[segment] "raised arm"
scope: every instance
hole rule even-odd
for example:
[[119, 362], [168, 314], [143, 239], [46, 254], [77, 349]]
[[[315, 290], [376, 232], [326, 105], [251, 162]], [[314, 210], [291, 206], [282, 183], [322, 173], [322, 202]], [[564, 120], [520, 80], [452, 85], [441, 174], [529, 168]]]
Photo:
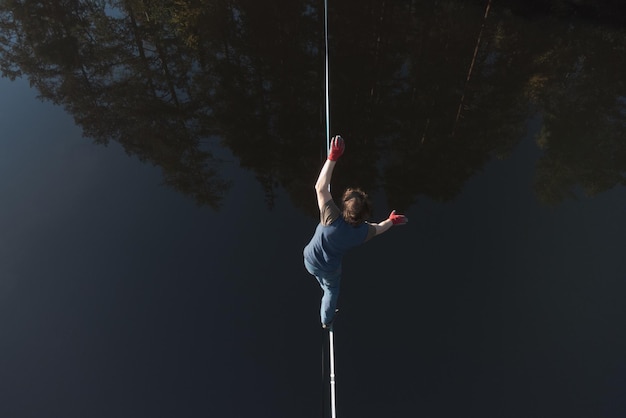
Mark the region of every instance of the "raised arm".
[[339, 157], [343, 154], [345, 147], [344, 140], [340, 136], [336, 136], [332, 139], [328, 157], [321, 170], [315, 185], [315, 187], [317, 198], [318, 206], [321, 211], [325, 203], [332, 199], [332, 196], [330, 192], [330, 184], [334, 168]]

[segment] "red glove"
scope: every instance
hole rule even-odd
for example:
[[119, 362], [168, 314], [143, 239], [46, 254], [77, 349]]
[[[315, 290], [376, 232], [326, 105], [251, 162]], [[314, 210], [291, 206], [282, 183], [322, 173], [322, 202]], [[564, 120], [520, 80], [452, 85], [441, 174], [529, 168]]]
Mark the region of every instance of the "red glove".
[[392, 224], [395, 225], [402, 225], [407, 223], [408, 222], [408, 218], [407, 217], [403, 215], [399, 215], [395, 213], [394, 209], [389, 216], [388, 220], [391, 220]]
[[331, 144], [328, 156], [328, 159], [332, 161], [337, 161], [338, 159], [343, 153], [345, 149], [344, 139], [338, 135], [331, 140]]

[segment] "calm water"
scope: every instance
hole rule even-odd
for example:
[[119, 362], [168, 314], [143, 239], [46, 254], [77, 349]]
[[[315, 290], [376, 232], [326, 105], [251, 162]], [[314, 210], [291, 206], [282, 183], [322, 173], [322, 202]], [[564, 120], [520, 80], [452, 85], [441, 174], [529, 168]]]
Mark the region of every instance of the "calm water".
[[[319, 288], [302, 266], [302, 251], [317, 223], [313, 186], [325, 154], [322, 2], [280, 1], [270, 5], [253, 2], [161, 2], [148, 8], [141, 2], [4, 2], [0, 7], [0, 124], [0, 231], [0, 417], [321, 417], [327, 401], [321, 373], [323, 338], [318, 324]], [[372, 192], [377, 222], [394, 209], [409, 215], [410, 221], [349, 254], [346, 259], [336, 340], [338, 417], [622, 417], [626, 415], [626, 318], [625, 199], [626, 145], [626, 24], [617, 5], [609, 3], [492, 1], [331, 2], [331, 130], [347, 138], [347, 151], [334, 172], [333, 191], [354, 184]]]

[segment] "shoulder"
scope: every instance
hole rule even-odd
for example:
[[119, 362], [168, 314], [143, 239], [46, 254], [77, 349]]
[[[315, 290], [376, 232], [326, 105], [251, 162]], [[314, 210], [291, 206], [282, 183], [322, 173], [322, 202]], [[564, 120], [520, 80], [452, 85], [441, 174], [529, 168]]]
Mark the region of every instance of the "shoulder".
[[336, 220], [341, 216], [341, 212], [335, 202], [331, 199], [324, 203], [320, 211], [320, 222], [325, 226], [332, 224]]

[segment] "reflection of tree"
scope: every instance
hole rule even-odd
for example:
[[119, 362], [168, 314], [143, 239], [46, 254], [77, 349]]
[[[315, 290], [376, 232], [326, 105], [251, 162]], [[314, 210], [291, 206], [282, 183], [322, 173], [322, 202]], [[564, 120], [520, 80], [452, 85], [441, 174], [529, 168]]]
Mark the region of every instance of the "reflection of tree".
[[[201, 101], [213, 103], [213, 117], [226, 145], [239, 157], [242, 166], [253, 170], [266, 193], [268, 204], [272, 204], [277, 186], [284, 187], [297, 202], [311, 202], [311, 182], [305, 176], [307, 171], [314, 172], [317, 168], [320, 140], [318, 97], [317, 51], [315, 15], [303, 14], [307, 3], [291, 1], [284, 1], [275, 6], [253, 1], [242, 1], [228, 13], [228, 25], [217, 48], [213, 47], [214, 34], [205, 32], [209, 26], [203, 21], [198, 21], [198, 26], [186, 29], [195, 34], [199, 54], [217, 50], [223, 58], [217, 63], [214, 74], [204, 72], [197, 75], [196, 81], [200, 89], [196, 95]], [[213, 91], [203, 87], [216, 77], [218, 81]]]
[[[383, 149], [388, 144], [391, 150], [384, 154], [380, 180], [391, 202], [397, 207], [408, 206], [419, 194], [440, 200], [450, 199], [458, 193], [465, 181], [495, 155], [504, 156], [519, 139], [528, 113], [521, 96], [523, 73], [517, 69], [523, 58], [501, 59], [503, 46], [496, 43], [495, 24], [487, 25], [480, 47], [475, 71], [464, 93], [464, 82], [482, 22], [483, 9], [465, 3], [448, 1], [417, 6], [409, 4], [388, 5], [369, 21], [380, 21], [371, 37], [370, 55], [359, 55], [360, 61], [347, 57], [338, 64], [346, 74], [340, 89], [353, 96], [341, 100], [346, 107], [342, 121], [353, 129], [356, 136], [363, 139], [362, 155], [358, 160], [362, 166], [358, 172], [377, 166], [371, 149]], [[343, 32], [337, 48], [354, 51], [363, 40], [358, 27], [362, 22], [353, 22], [342, 20]], [[454, 130], [456, 113], [463, 93], [466, 97], [461, 119]], [[361, 106], [362, 119], [348, 120], [355, 112], [353, 102]], [[357, 73], [365, 67], [370, 77], [350, 78], [348, 74]]]
[[[613, 31], [593, 29], [584, 25], [567, 30], [567, 37], [561, 38], [546, 51], [539, 64], [545, 71], [539, 79], [541, 94], [535, 93], [536, 100], [542, 111], [543, 125], [537, 142], [544, 151], [544, 155], [539, 162], [536, 171], [536, 190], [542, 200], [549, 203], [556, 203], [568, 196], [573, 196], [578, 188], [588, 195], [592, 196], [620, 184], [626, 186], [626, 101], [626, 83], [623, 73], [626, 62], [624, 57], [626, 34]], [[545, 67], [559, 63], [559, 72], [550, 74]]]
[[[331, 2], [331, 99], [333, 131], [344, 135], [350, 143], [337, 187], [353, 184], [372, 190], [382, 188], [395, 208], [403, 209], [421, 195], [444, 201], [455, 196], [467, 180], [493, 157], [504, 158], [523, 135], [528, 118], [538, 109], [543, 116], [543, 129], [538, 142], [545, 152], [537, 167], [537, 193], [546, 202], [558, 202], [578, 185], [592, 195], [624, 182], [624, 106], [624, 33], [614, 29], [591, 30], [579, 22], [564, 21], [570, 9], [580, 16], [586, 2], [554, 1], [535, 9], [514, 0], [494, 2], [488, 20], [483, 19], [485, 2], [442, 0], [413, 2]], [[212, 155], [212, 138], [217, 138], [235, 154], [242, 166], [255, 172], [271, 206], [278, 186], [286, 190], [297, 206], [315, 213], [311, 190], [325, 145], [320, 118], [322, 76], [320, 1], [284, 0], [269, 4], [251, 0], [174, 0], [60, 1], [6, 0], [0, 3], [0, 66], [5, 77], [27, 76], [43, 97], [65, 107], [88, 136], [101, 143], [118, 140], [128, 152], [163, 168], [165, 182], [215, 208], [228, 185], [219, 175], [219, 161]], [[534, 28], [509, 10], [530, 14], [533, 9], [547, 22]], [[610, 4], [591, 6], [596, 16], [609, 16]], [[465, 83], [474, 49], [478, 49], [470, 80]], [[555, 13], [560, 20], [551, 21], [548, 14]]]
[[[347, 97], [341, 97], [338, 111], [343, 118], [334, 118], [351, 127], [363, 146], [355, 172], [362, 173], [370, 167], [379, 167], [381, 175], [368, 179], [380, 182], [394, 206], [409, 205], [419, 194], [444, 201], [454, 197], [467, 179], [493, 157], [504, 158], [523, 135], [528, 118], [538, 110], [543, 115], [544, 125], [539, 143], [546, 152], [537, 167], [537, 195], [545, 202], [561, 201], [577, 184], [592, 195], [624, 182], [626, 143], [624, 139], [624, 80], [624, 33], [609, 27], [594, 31], [581, 20], [565, 19], [569, 10], [581, 19], [583, 8], [561, 1], [551, 2], [557, 20], [541, 17], [546, 21], [534, 26], [503, 9], [492, 10], [479, 43], [477, 38], [484, 5], [453, 1], [401, 4], [379, 3], [351, 14], [347, 4], [342, 12], [341, 29], [337, 47], [351, 52], [336, 60], [341, 68], [341, 90]], [[478, 53], [474, 70], [465, 90], [464, 81], [471, 53], [477, 45]], [[455, 128], [454, 112], [464, 94], [462, 117]], [[383, 162], [372, 158], [372, 150], [386, 149]], [[595, 15], [608, 15], [595, 4]], [[363, 27], [371, 28], [363, 35]], [[369, 47], [360, 45], [369, 40]]]
[[185, 53], [166, 31], [164, 27], [147, 20], [145, 11], [141, 11], [129, 0], [119, 5], [126, 14], [118, 18], [108, 13], [105, 2], [69, 2], [5, 1], [0, 12], [2, 28], [2, 64], [3, 75], [14, 77], [26, 74], [43, 97], [63, 106], [72, 114], [85, 133], [97, 142], [106, 144], [111, 140], [120, 142], [127, 152], [161, 167], [164, 173], [165, 182], [195, 197], [199, 203], [216, 206], [227, 184], [217, 176], [216, 161], [206, 146], [201, 148], [194, 106], [190, 98], [187, 76], [192, 63]]

